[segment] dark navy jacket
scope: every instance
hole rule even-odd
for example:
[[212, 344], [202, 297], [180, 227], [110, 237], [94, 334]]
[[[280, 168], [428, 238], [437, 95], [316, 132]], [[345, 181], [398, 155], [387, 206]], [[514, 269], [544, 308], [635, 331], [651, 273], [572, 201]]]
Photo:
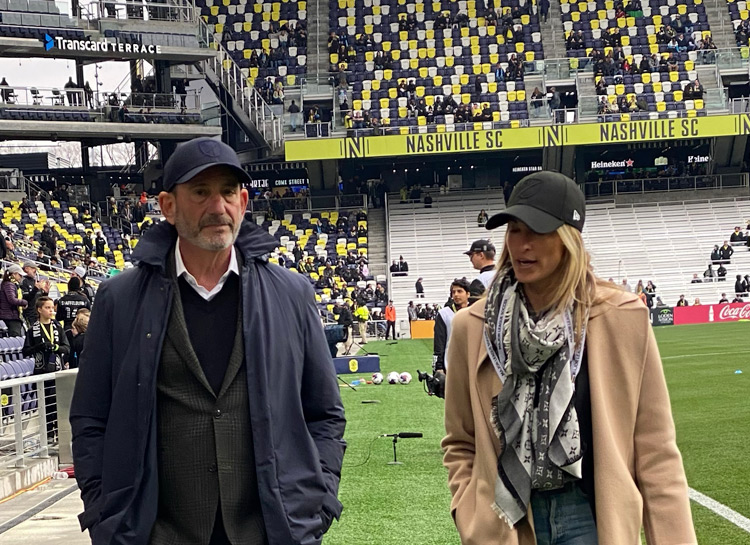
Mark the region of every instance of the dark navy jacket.
[[[337, 497], [343, 454], [345, 420], [333, 364], [315, 305], [312, 289], [306, 278], [269, 263], [266, 256], [278, 245], [275, 239], [247, 219], [242, 225], [235, 247], [244, 258], [241, 273], [244, 321], [243, 328], [249, 401], [259, 492], [269, 543], [275, 545], [319, 545], [333, 517], [339, 517], [342, 507]], [[147, 545], [157, 512], [158, 490], [155, 399], [157, 370], [174, 292], [166, 273], [166, 263], [177, 237], [174, 227], [164, 222], [150, 229], [135, 249], [137, 266], [104, 282], [99, 288], [86, 337], [71, 409], [75, 471], [86, 510], [79, 516], [83, 530], [88, 528], [94, 545]]]

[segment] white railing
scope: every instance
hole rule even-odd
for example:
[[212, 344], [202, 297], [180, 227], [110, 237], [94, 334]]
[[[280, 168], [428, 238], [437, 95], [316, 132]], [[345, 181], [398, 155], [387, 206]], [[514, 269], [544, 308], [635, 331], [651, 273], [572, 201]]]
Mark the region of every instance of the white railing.
[[217, 40], [209, 27], [202, 19], [198, 18], [199, 38], [206, 46], [217, 50], [217, 55], [206, 60], [204, 65], [211, 69], [223, 85], [263, 137], [269, 144], [272, 149], [282, 148], [284, 140], [282, 118], [274, 114], [271, 108], [253, 86], [249, 85], [241, 69], [221, 43]]
[[13, 373], [23, 374], [23, 376], [0, 381], [0, 467], [24, 467], [31, 458], [49, 456], [49, 448], [56, 444], [56, 437], [58, 432], [57, 401], [54, 390], [55, 374], [37, 375], [26, 376], [26, 372], [33, 372], [27, 368], [20, 370], [22, 360], [0, 363], [0, 379], [9, 374], [8, 368], [13, 369]]

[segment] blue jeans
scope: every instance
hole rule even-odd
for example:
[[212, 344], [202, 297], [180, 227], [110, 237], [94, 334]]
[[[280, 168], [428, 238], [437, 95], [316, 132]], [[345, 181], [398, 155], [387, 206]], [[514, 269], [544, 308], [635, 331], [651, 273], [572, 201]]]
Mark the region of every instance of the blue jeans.
[[534, 520], [535, 533], [538, 545], [597, 545], [598, 541], [595, 521], [588, 498], [576, 483], [568, 483], [565, 487], [552, 491], [533, 491], [531, 497], [531, 504]]

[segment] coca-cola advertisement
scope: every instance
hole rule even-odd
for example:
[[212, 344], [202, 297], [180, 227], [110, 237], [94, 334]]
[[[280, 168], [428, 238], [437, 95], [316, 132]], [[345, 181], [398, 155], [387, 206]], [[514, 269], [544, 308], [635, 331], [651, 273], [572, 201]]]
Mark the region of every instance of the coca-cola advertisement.
[[750, 320], [750, 302], [748, 303], [736, 303], [726, 304], [704, 305], [684, 307], [675, 307], [674, 312], [674, 325], [706, 323], [715, 322], [726, 322], [742, 320]]

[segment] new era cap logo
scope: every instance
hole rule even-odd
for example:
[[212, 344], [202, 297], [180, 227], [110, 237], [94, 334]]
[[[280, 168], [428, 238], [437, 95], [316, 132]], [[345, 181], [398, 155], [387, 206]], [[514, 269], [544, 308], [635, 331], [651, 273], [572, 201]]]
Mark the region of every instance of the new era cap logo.
[[44, 35], [44, 40], [43, 38], [44, 43], [45, 51], [48, 51], [54, 47], [54, 38], [48, 34], [46, 32]]
[[208, 157], [213, 158], [218, 158], [222, 153], [222, 148], [219, 142], [211, 140], [207, 140], [200, 143], [198, 147], [201, 153]]
[[572, 217], [573, 221], [580, 221], [581, 218], [580, 215], [577, 210], [574, 210], [573, 213]]

